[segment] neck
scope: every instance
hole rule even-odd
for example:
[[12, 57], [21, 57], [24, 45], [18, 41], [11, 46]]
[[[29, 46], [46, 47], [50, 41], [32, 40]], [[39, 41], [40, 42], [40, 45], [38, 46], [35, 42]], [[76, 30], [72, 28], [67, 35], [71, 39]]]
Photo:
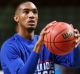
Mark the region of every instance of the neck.
[[28, 30], [24, 29], [25, 30], [19, 29], [18, 32], [19, 35], [26, 39], [31, 40], [33, 39], [34, 35], [34, 31], [30, 32]]

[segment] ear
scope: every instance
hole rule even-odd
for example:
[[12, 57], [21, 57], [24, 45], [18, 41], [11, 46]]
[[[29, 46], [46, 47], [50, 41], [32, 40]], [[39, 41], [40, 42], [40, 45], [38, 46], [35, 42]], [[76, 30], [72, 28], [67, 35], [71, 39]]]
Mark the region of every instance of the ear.
[[17, 22], [19, 21], [19, 17], [18, 16], [14, 16], [14, 21]]

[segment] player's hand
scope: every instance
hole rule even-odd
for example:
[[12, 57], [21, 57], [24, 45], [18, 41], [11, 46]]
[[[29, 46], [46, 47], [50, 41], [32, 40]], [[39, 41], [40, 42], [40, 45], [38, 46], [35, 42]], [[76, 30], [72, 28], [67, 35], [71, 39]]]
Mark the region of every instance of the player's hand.
[[40, 53], [42, 45], [44, 44], [44, 36], [47, 32], [48, 34], [47, 28], [48, 28], [53, 25], [53, 23], [57, 22], [56, 21], [52, 22], [46, 25], [48, 26], [44, 27], [40, 33], [39, 39], [38, 40], [34, 48], [34, 52], [39, 53]]
[[74, 29], [76, 39], [75, 43], [76, 41], [75, 49], [80, 43], [80, 35], [78, 29]]
[[47, 28], [51, 27], [55, 22], [56, 24], [56, 21], [54, 21], [52, 22], [48, 24], [46, 24], [48, 25], [44, 27], [40, 33], [39, 39], [38, 42], [43, 45], [44, 43], [44, 35], [50, 31], [47, 31]]

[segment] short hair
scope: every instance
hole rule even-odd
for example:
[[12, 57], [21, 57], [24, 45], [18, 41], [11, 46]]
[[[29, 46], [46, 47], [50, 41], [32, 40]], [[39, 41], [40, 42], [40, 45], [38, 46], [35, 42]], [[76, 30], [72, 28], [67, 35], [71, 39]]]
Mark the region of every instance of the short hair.
[[23, 2], [18, 5], [17, 6], [15, 11], [15, 15], [18, 14], [19, 10], [20, 10], [20, 6], [26, 3], [34, 3], [30, 1], [26, 1], [24, 2]]

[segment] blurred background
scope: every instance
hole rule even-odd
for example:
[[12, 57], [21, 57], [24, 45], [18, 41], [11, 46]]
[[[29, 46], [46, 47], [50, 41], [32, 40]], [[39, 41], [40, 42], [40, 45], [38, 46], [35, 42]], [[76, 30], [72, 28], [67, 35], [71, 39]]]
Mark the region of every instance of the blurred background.
[[[78, 29], [80, 32], [80, 4], [79, 0], [29, 0], [27, 1], [31, 1], [35, 3], [38, 8], [39, 14], [39, 22], [37, 27], [36, 34], [39, 34], [42, 28], [48, 23], [55, 20], [58, 21], [62, 21], [67, 22], [74, 25], [74, 27]], [[0, 0], [0, 47], [4, 41], [13, 35], [16, 31], [16, 24], [13, 19], [13, 18], [15, 11], [16, 8], [19, 3], [20, 5], [20, 3], [28, 0]], [[55, 71], [56, 69], [56, 74], [80, 74], [80, 68], [66, 68], [60, 65], [55, 64], [56, 68]], [[77, 64], [77, 58], [75, 57], [80, 56], [80, 55], [78, 55], [78, 54], [80, 50], [73, 50], [76, 52], [73, 52], [74, 59]]]

